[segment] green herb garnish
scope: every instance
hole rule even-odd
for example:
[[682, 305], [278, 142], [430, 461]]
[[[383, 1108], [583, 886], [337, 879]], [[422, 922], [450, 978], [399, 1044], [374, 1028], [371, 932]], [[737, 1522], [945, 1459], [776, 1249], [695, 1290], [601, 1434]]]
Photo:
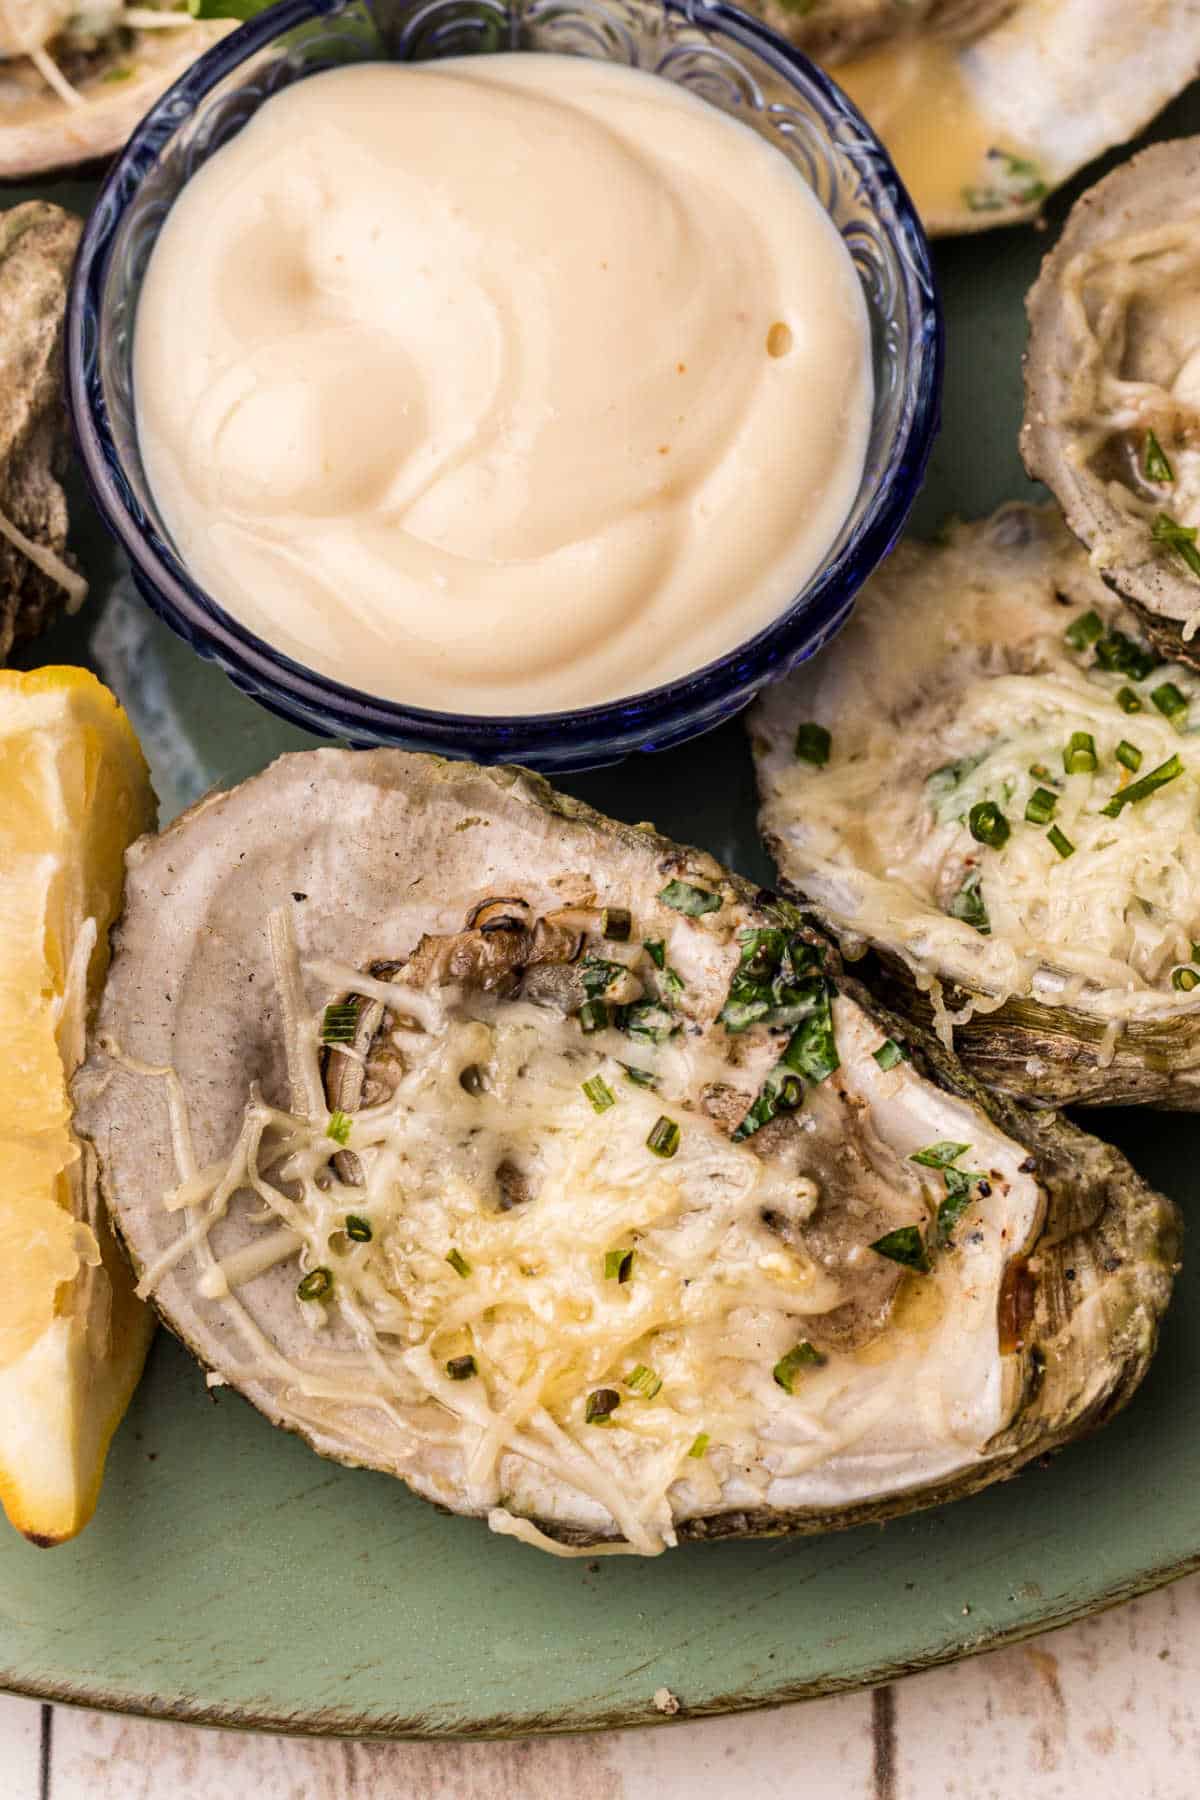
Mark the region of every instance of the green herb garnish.
[[625, 942], [629, 940], [632, 928], [632, 920], [630, 910], [623, 908], [603, 908], [601, 916], [601, 936], [610, 941]]
[[969, 924], [982, 934], [990, 934], [990, 920], [980, 891], [981, 875], [980, 870], [973, 870], [965, 879], [961, 888], [950, 904], [949, 915]]
[[621, 1067], [627, 1079], [638, 1086], [651, 1089], [657, 1088], [658, 1083], [658, 1077], [649, 1071], [622, 1062]]
[[296, 1291], [298, 1298], [306, 1302], [324, 1299], [332, 1292], [334, 1281], [333, 1273], [328, 1267], [320, 1266], [310, 1271], [299, 1281]]
[[929, 1273], [931, 1265], [926, 1245], [919, 1227], [914, 1225], [898, 1228], [875, 1241], [868, 1247], [878, 1254], [908, 1269], [922, 1273]]
[[353, 1242], [371, 1242], [373, 1237], [373, 1230], [369, 1221], [360, 1215], [350, 1214], [345, 1217], [344, 1226], [346, 1234]]
[[581, 1029], [585, 1034], [591, 1034], [607, 1027], [609, 1023], [609, 1008], [602, 999], [588, 999], [580, 1009], [578, 1016]]
[[831, 750], [831, 735], [828, 729], [814, 722], [800, 724], [795, 738], [794, 751], [796, 758], [821, 768], [829, 763]]
[[1113, 795], [1101, 810], [1105, 816], [1117, 817], [1126, 805], [1140, 802], [1184, 773], [1184, 768], [1179, 756], [1175, 754], [1144, 776]]
[[821, 1006], [825, 986], [819, 972], [824, 954], [798, 934], [775, 927], [739, 930], [740, 957], [738, 967], [734, 972], [720, 1018], [728, 1031], [736, 1035], [754, 1024], [795, 1025]]
[[1158, 483], [1170, 484], [1174, 482], [1174, 474], [1170, 463], [1154, 431], [1148, 430], [1144, 441], [1142, 466], [1144, 474], [1148, 480]]
[[803, 1367], [822, 1367], [828, 1359], [807, 1340], [801, 1340], [775, 1364], [773, 1371], [773, 1380], [790, 1395], [794, 1393], [794, 1381]]
[[657, 897], [664, 904], [688, 917], [699, 917], [720, 909], [722, 902], [721, 897], [712, 891], [678, 879], [669, 882], [659, 893]]
[[634, 1262], [635, 1252], [631, 1247], [606, 1251], [604, 1261], [604, 1279], [615, 1280], [620, 1284], [624, 1284], [630, 1279]]
[[321, 1041], [326, 1045], [353, 1041], [356, 1033], [359, 1008], [355, 1002], [327, 1005], [322, 1016]]
[[613, 1414], [622, 1402], [618, 1390], [601, 1388], [593, 1391], [587, 1397], [585, 1408], [585, 1422], [590, 1424], [605, 1425], [609, 1423]]
[[1064, 634], [1064, 639], [1069, 646], [1080, 651], [1087, 649], [1103, 635], [1104, 627], [1100, 616], [1092, 609], [1076, 617]]
[[591, 999], [602, 998], [608, 989], [630, 973], [627, 965], [621, 962], [587, 956], [579, 965], [580, 977], [586, 996]]
[[1169, 721], [1174, 722], [1187, 713], [1189, 705], [1188, 699], [1174, 683], [1166, 682], [1151, 691], [1150, 697], [1153, 704]]
[[582, 1091], [596, 1113], [600, 1115], [615, 1104], [615, 1095], [602, 1076], [596, 1075], [581, 1083]]
[[187, 10], [195, 20], [235, 20], [244, 22], [254, 18], [272, 4], [274, 0], [188, 0]]
[[1097, 642], [1095, 649], [1095, 664], [1109, 672], [1123, 674], [1135, 681], [1143, 680], [1162, 664], [1156, 653], [1145, 648], [1119, 630], [1113, 629]]
[[687, 1453], [688, 1457], [697, 1460], [704, 1456], [711, 1440], [708, 1433], [702, 1432], [697, 1434]]
[[1062, 831], [1059, 826], [1055, 825], [1047, 833], [1047, 838], [1060, 857], [1065, 860], [1075, 852], [1075, 846]]
[[651, 1368], [639, 1363], [631, 1372], [624, 1377], [624, 1384], [632, 1391], [637, 1393], [647, 1400], [655, 1398], [662, 1388], [662, 1380]]
[[660, 1116], [646, 1139], [646, 1145], [656, 1155], [665, 1159], [673, 1158], [679, 1148], [680, 1138], [680, 1127], [676, 1122], [665, 1116]]
[[460, 1381], [474, 1377], [477, 1373], [477, 1366], [475, 1356], [468, 1354], [447, 1360], [445, 1367], [447, 1375], [451, 1380]]
[[921, 1166], [944, 1171], [957, 1161], [969, 1148], [968, 1144], [949, 1141], [939, 1141], [911, 1154], [908, 1160]]
[[465, 1279], [471, 1274], [471, 1265], [457, 1248], [452, 1248], [446, 1255], [445, 1260], [461, 1278]]
[[906, 1052], [895, 1040], [888, 1038], [873, 1054], [874, 1059], [881, 1070], [885, 1072], [890, 1070], [902, 1061], [907, 1060]]
[[676, 1018], [658, 1001], [644, 1000], [618, 1007], [614, 1010], [613, 1021], [615, 1028], [629, 1036], [658, 1044], [666, 1041], [679, 1032], [680, 1026]]
[[1117, 761], [1123, 766], [1135, 774], [1141, 766], [1143, 759], [1143, 753], [1135, 746], [1126, 740], [1121, 740], [1116, 749], [1115, 754]]
[[665, 969], [665, 940], [645, 940], [643, 946], [657, 969], [661, 970]]
[[1098, 767], [1098, 760], [1093, 736], [1088, 732], [1077, 731], [1072, 733], [1063, 755], [1064, 770], [1069, 775], [1095, 772]]
[[1131, 687], [1123, 686], [1117, 691], [1116, 698], [1117, 702], [1123, 712], [1130, 714], [1140, 713], [1143, 709], [1143, 704], [1141, 698]]
[[1187, 992], [1192, 991], [1200, 982], [1200, 973], [1189, 967], [1177, 967], [1173, 972], [1172, 979], [1173, 985], [1176, 989]]
[[325, 1136], [342, 1146], [347, 1144], [350, 1134], [352, 1122], [351, 1117], [343, 1111], [335, 1109], [330, 1115]]
[[1153, 540], [1171, 549], [1179, 556], [1194, 575], [1200, 578], [1200, 552], [1197, 548], [1197, 528], [1183, 526], [1164, 513], [1159, 513], [1151, 531]]
[[781, 1058], [768, 1073], [753, 1104], [732, 1134], [732, 1141], [739, 1142], [754, 1134], [780, 1114], [797, 1110], [803, 1102], [805, 1076], [815, 1084], [825, 1079], [839, 1067], [839, 1059], [834, 1036], [828, 987], [822, 982], [821, 1003], [811, 1016], [794, 1029]]
[[973, 1197], [972, 1189], [985, 1179], [980, 1173], [966, 1171], [948, 1167], [945, 1172], [946, 1196], [938, 1207], [936, 1232], [938, 1245], [943, 1247], [949, 1244], [954, 1229]]
[[1039, 787], [1034, 790], [1026, 804], [1024, 816], [1026, 821], [1039, 825], [1047, 824], [1053, 816], [1058, 796], [1053, 792], [1043, 787]]
[[985, 846], [1000, 849], [1010, 836], [1010, 827], [1006, 816], [994, 802], [984, 800], [972, 806], [968, 815], [968, 825], [972, 836]]

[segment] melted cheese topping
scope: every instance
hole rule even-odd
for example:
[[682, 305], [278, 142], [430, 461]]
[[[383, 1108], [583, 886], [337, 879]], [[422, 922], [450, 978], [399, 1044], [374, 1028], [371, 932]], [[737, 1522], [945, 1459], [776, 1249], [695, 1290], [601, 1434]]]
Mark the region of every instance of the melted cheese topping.
[[[1199, 682], [1187, 668], [1161, 664], [1142, 682], [1096, 667], [1093, 650], [1074, 651], [1063, 631], [1087, 608], [1112, 628], [1133, 629], [1070, 539], [1044, 515], [1031, 540], [1019, 512], [959, 533], [947, 548], [907, 546], [874, 578], [836, 647], [763, 705], [771, 746], [762, 763], [765, 828], [781, 842], [782, 869], [839, 927], [901, 953], [938, 1006], [938, 983], [950, 978], [981, 995], [956, 1020], [941, 1008], [942, 1029], [1018, 994], [1072, 1006], [1111, 1021], [1160, 1018], [1196, 1009], [1196, 1000], [1172, 984], [1175, 968], [1191, 963], [1200, 928]], [[1112, 818], [1101, 810], [1113, 796], [1176, 755], [1184, 774]], [[832, 755], [822, 769], [796, 759], [792, 742], [800, 720], [816, 720], [832, 731]], [[979, 843], [969, 828], [970, 809], [983, 800], [999, 806], [1011, 830], [1002, 848]], [[1067, 776], [1063, 752], [1076, 731], [1094, 740], [1098, 769]], [[1187, 702], [1173, 722], [1159, 713], [1149, 696], [1172, 682]], [[1024, 810], [1037, 787], [1055, 796], [1051, 821], [1027, 822]], [[1142, 753], [1137, 778], [1115, 756], [1122, 740]], [[982, 903], [991, 934], [970, 923], [972, 891]], [[1131, 687], [1142, 710], [1122, 712], [1115, 694]], [[1074, 848], [1065, 858], [1048, 835], [1054, 826]]]
[[[1016, 1146], [971, 1108], [921, 1080], [906, 1063], [883, 1072], [873, 1058], [883, 1035], [850, 1001], [833, 1002], [842, 1070], [808, 1094], [798, 1152], [771, 1158], [730, 1140], [694, 1103], [712, 1055], [686, 1036], [642, 1053], [655, 1064], [655, 1092], [627, 1079], [628, 1041], [610, 1032], [584, 1038], [576, 1021], [524, 1002], [384, 986], [397, 1023], [390, 1035], [394, 1088], [343, 1126], [318, 1099], [317, 1016], [296, 1011], [303, 979], [284, 915], [275, 917], [271, 935], [288, 1034], [291, 1111], [252, 1099], [230, 1158], [198, 1171], [184, 1096], [171, 1070], [142, 1070], [166, 1080], [181, 1186], [163, 1201], [180, 1220], [181, 1234], [141, 1283], [145, 1293], [190, 1257], [201, 1296], [228, 1313], [245, 1346], [232, 1377], [274, 1382], [301, 1417], [320, 1418], [322, 1407], [374, 1407], [391, 1442], [409, 1443], [406, 1478], [441, 1503], [486, 1514], [494, 1529], [553, 1550], [528, 1516], [623, 1537], [625, 1549], [652, 1555], [675, 1541], [676, 1519], [721, 1508], [831, 1506], [928, 1481], [978, 1460], [1012, 1416], [1017, 1373], [996, 1352], [996, 1297], [1003, 1266], [1037, 1231], [1043, 1199]], [[947, 1136], [970, 1144], [970, 1163], [992, 1182], [951, 1250], [940, 1253], [918, 1302], [897, 1303], [884, 1338], [802, 1371], [790, 1395], [772, 1377], [775, 1364], [847, 1295], [845, 1284], [804, 1249], [803, 1224], [821, 1205], [820, 1148], [848, 1130], [848, 1111], [869, 1120], [873, 1155], [894, 1170], [895, 1224], [919, 1220], [938, 1199], [905, 1158]], [[329, 1300], [292, 1302], [312, 1334], [311, 1353], [286, 1357], [255, 1320], [254, 1285], [285, 1266], [330, 1273]], [[501, 1163], [518, 1166], [529, 1197], [503, 1211], [496, 1185]], [[664, 1114], [681, 1128], [677, 1154], [660, 1159], [646, 1141]], [[588, 1423], [588, 1396], [609, 1389], [620, 1397], [609, 1424]], [[581, 1086], [599, 1075], [613, 1100], [597, 1114]], [[362, 1178], [350, 1186], [337, 1173], [342, 1135]], [[784, 1211], [801, 1229], [785, 1241], [763, 1220]], [[624, 1281], [605, 1269], [612, 1250], [635, 1253]], [[750, 1081], [757, 1082], [778, 1053], [768, 1039]], [[369, 1223], [369, 1242], [347, 1235], [348, 1214]], [[447, 1364], [471, 1356], [474, 1373], [455, 1380]], [[639, 1366], [650, 1372], [649, 1392], [628, 1385]], [[349, 985], [369, 994], [382, 985], [361, 976]]]

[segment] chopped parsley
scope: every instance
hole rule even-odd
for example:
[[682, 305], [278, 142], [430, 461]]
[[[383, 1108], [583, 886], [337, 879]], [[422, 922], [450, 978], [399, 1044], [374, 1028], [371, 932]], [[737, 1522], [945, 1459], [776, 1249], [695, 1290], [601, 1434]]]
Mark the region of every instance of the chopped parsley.
[[722, 905], [722, 898], [712, 891], [678, 879], [669, 882], [659, 893], [657, 897], [664, 904], [688, 917], [699, 917], [720, 909]]
[[990, 934], [990, 919], [980, 890], [981, 873], [977, 868], [967, 875], [957, 895], [952, 900], [948, 909], [949, 916], [962, 920], [984, 935]]
[[873, 1058], [882, 1071], [886, 1072], [896, 1066], [902, 1061], [907, 1060], [907, 1052], [895, 1040], [888, 1038], [878, 1049], [873, 1052]]
[[921, 1273], [929, 1273], [931, 1266], [927, 1248], [919, 1227], [913, 1225], [898, 1228], [875, 1241], [868, 1247], [873, 1251], [905, 1268]]
[[1100, 616], [1092, 609], [1076, 617], [1064, 634], [1064, 640], [1071, 647], [1080, 651], [1087, 649], [1103, 635], [1104, 627]]
[[794, 745], [794, 757], [821, 768], [829, 763], [831, 751], [831, 735], [828, 729], [814, 722], [805, 722], [798, 727]]
[[774, 1382], [790, 1395], [794, 1393], [796, 1380], [802, 1368], [824, 1366], [828, 1359], [807, 1340], [801, 1340], [777, 1362], [772, 1371]]
[[1197, 528], [1183, 526], [1164, 513], [1160, 513], [1155, 520], [1152, 530], [1152, 537], [1154, 541], [1171, 549], [1177, 554], [1193, 574], [1200, 578], [1200, 551], [1197, 547]]
[[744, 1031], [754, 1024], [781, 1025], [796, 1024], [820, 1006], [824, 985], [820, 972], [824, 953], [800, 935], [777, 927], [739, 930], [740, 957], [719, 1019], [733, 1035]]
[[1162, 659], [1119, 630], [1112, 629], [1097, 641], [1095, 648], [1095, 664], [1108, 672], [1122, 674], [1135, 681], [1145, 680], [1160, 665]]
[[939, 1141], [911, 1154], [908, 1160], [921, 1166], [943, 1171], [957, 1161], [970, 1148], [968, 1144], [949, 1141]]

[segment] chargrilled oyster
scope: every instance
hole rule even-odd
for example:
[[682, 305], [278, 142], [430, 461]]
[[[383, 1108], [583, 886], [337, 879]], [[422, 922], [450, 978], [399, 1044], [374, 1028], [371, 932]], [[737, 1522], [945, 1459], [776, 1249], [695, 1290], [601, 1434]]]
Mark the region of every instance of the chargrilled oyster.
[[752, 9], [827, 67], [881, 134], [931, 234], [981, 230], [1035, 216], [1048, 193], [1105, 150], [1132, 137], [1200, 71], [1200, 0], [1140, 0], [871, 0], [757, 0]]
[[160, 94], [230, 27], [225, 23], [197, 22], [185, 7], [125, 4], [123, 0], [0, 0], [0, 180], [26, 179], [115, 154]]
[[82, 227], [77, 218], [46, 202], [32, 202], [0, 213], [0, 667], [4, 664], [14, 644], [39, 632], [64, 603], [73, 611], [86, 594], [86, 583], [64, 559], [68, 522], [66, 500], [58, 478], [66, 457], [68, 425], [62, 398], [62, 335], [68, 278]]
[[1103, 1419], [1129, 1396], [1148, 1364], [1177, 1256], [1175, 1212], [1113, 1152], [1062, 1122], [986, 1097], [934, 1041], [898, 1031], [794, 909], [648, 829], [614, 824], [531, 776], [391, 752], [289, 755], [235, 791], [209, 799], [131, 855], [125, 917], [76, 1120], [97, 1151], [107, 1195], [143, 1281], [165, 1318], [214, 1372], [325, 1455], [396, 1473], [427, 1499], [550, 1550], [597, 1546], [652, 1555], [679, 1538], [803, 1531], [882, 1517], [973, 1490]]
[[1200, 622], [1200, 308], [1200, 137], [1154, 145], [1105, 178], [1081, 197], [1027, 299], [1030, 333], [1025, 369], [1026, 409], [1021, 442], [1026, 467], [1054, 491], [1072, 528], [1089, 549], [1093, 566], [1135, 609], [1143, 629], [1163, 653], [1200, 667], [1200, 647], [1193, 639]]
[[1200, 682], [1190, 670], [1163, 662], [1095, 572], [1053, 508], [1010, 506], [984, 522], [956, 527], [943, 545], [903, 544], [866, 587], [849, 626], [828, 652], [767, 693], [752, 717], [765, 836], [785, 879], [851, 948], [873, 947], [868, 976], [898, 1009], [937, 1026], [977, 1077], [1042, 1104], [1140, 1102], [1180, 1108], [1200, 1107], [1200, 837], [1196, 830], [1200, 768]]

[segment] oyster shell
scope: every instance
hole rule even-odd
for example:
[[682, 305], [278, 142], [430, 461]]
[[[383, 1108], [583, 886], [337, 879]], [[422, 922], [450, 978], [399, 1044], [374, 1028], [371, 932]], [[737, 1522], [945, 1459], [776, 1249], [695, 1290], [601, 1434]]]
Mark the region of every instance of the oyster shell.
[[1150, 1360], [1177, 1253], [1176, 1213], [1116, 1153], [1064, 1123], [983, 1094], [934, 1040], [899, 1030], [792, 909], [695, 851], [602, 817], [531, 776], [391, 752], [319, 751], [288, 756], [236, 790], [210, 798], [131, 854], [125, 915], [90, 1060], [77, 1085], [77, 1127], [94, 1142], [105, 1190], [128, 1248], [166, 1321], [220, 1377], [323, 1454], [395, 1473], [426, 1498], [545, 1548], [597, 1545], [652, 1554], [678, 1539], [813, 1530], [887, 1516], [978, 1488], [1102, 1420], [1131, 1394]]
[[981, 230], [1033, 217], [1051, 191], [1105, 150], [1136, 135], [1200, 70], [1200, 4], [1193, 0], [1127, 4], [1117, 0], [888, 0], [758, 0], [752, 9], [824, 65], [875, 126], [892, 153], [929, 232], [934, 235]]
[[1200, 621], [1200, 552], [1195, 545], [1200, 516], [1200, 137], [1153, 145], [1088, 190], [1077, 203], [1027, 299], [1030, 333], [1025, 369], [1026, 407], [1020, 445], [1027, 469], [1055, 492], [1071, 528], [1090, 549], [1093, 566], [1134, 608], [1146, 633], [1163, 653], [1200, 667], [1200, 646], [1192, 640]]
[[[1200, 752], [1183, 727], [1200, 720], [1200, 682], [1190, 670], [1163, 663], [1139, 636], [1138, 623], [1096, 576], [1055, 509], [1017, 505], [976, 524], [956, 526], [942, 545], [905, 542], [864, 589], [851, 622], [829, 651], [768, 692], [751, 716], [765, 838], [786, 881], [851, 948], [873, 950], [863, 974], [899, 1010], [939, 1027], [978, 1078], [1037, 1103], [1200, 1105], [1200, 840], [1195, 830]], [[827, 762], [815, 763], [795, 754], [799, 729], [814, 723], [832, 733]]]
[[0, 181], [26, 180], [115, 155], [160, 95], [204, 52], [232, 28], [228, 23], [192, 22], [189, 26], [151, 30], [120, 27], [78, 49], [54, 50], [65, 74], [83, 102], [70, 106], [53, 90], [27, 56], [13, 54], [0, 43]]
[[[39, 632], [62, 605], [82, 598], [85, 587], [64, 563], [68, 522], [66, 501], [58, 477], [66, 457], [68, 425], [62, 398], [62, 330], [68, 280], [81, 229], [80, 220], [52, 205], [38, 200], [0, 213], [0, 666], [16, 643]], [[32, 559], [21, 537], [45, 553], [43, 567]]]

